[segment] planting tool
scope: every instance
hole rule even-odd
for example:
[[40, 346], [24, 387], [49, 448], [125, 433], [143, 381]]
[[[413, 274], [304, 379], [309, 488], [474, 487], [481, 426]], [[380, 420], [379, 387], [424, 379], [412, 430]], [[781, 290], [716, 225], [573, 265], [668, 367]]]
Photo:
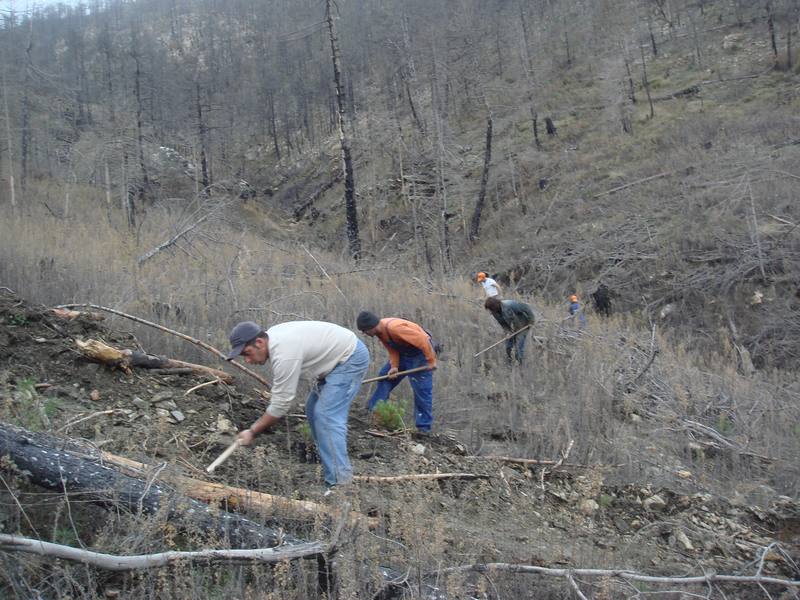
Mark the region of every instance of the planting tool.
[[477, 357], [480, 355], [493, 348], [510, 339], [523, 332], [528, 330], [532, 326], [529, 324], [505, 337], [499, 341], [480, 351], [473, 356]]
[[205, 470], [209, 473], [213, 473], [216, 468], [229, 458], [232, 453], [240, 446], [240, 441], [237, 439], [210, 464]]
[[[423, 366], [416, 368], [398, 372], [395, 376], [401, 376], [423, 371], [431, 370], [429, 366]], [[361, 384], [374, 382], [389, 379], [389, 375], [381, 376], [363, 380]]]

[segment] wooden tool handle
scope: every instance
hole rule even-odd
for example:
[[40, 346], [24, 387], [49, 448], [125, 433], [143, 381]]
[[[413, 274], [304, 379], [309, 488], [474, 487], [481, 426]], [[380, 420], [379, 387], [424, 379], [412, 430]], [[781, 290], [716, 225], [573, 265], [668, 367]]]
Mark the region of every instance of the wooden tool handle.
[[[431, 370], [431, 367], [427, 366], [423, 366], [403, 371], [399, 371], [396, 375], [397, 377], [423, 371]], [[363, 380], [362, 384], [389, 379], [389, 374], [386, 375]]]
[[216, 468], [229, 458], [232, 453], [240, 446], [240, 442], [238, 438], [205, 469], [209, 473], [213, 473]]

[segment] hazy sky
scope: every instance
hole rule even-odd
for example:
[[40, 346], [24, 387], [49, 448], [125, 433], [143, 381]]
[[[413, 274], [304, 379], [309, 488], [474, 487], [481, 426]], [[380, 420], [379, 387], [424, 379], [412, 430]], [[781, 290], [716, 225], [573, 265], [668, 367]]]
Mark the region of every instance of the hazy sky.
[[0, 0], [0, 11], [7, 11], [12, 8], [18, 12], [24, 12], [35, 7], [40, 7], [54, 5], [61, 3], [69, 5], [73, 5], [78, 4], [78, 0]]

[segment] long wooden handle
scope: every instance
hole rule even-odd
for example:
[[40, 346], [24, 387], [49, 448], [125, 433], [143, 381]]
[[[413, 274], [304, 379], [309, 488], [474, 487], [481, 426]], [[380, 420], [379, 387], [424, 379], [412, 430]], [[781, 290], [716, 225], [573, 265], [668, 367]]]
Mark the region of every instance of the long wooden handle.
[[209, 465], [205, 470], [209, 473], [213, 473], [216, 468], [229, 458], [232, 453], [240, 446], [240, 441], [237, 439]]
[[532, 326], [529, 324], [505, 337], [499, 341], [485, 348], [474, 355], [474, 357], [478, 357], [480, 355], [502, 343], [527, 330]]
[[[395, 376], [400, 376], [414, 373], [424, 371], [431, 370], [429, 366], [423, 366], [412, 369], [398, 372]], [[363, 380], [361, 384], [368, 383], [389, 379], [389, 375], [381, 376]]]

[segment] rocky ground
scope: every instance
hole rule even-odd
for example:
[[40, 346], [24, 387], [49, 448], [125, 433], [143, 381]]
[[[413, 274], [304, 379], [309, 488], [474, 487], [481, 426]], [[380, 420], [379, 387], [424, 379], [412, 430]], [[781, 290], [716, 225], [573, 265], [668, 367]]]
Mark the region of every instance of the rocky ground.
[[[531, 467], [472, 455], [455, 432], [439, 432], [429, 439], [414, 439], [410, 434], [386, 435], [373, 431], [360, 395], [351, 419], [350, 450], [357, 475], [397, 475], [421, 473], [470, 473], [483, 477], [418, 483], [357, 482], [352, 495], [355, 508], [379, 519], [377, 551], [386, 553], [377, 559], [392, 564], [392, 543], [416, 544], [421, 554], [442, 567], [479, 562], [495, 562], [562, 567], [622, 567], [652, 574], [699, 574], [710, 571], [752, 575], [762, 557], [762, 573], [797, 579], [800, 575], [791, 561], [800, 555], [800, 505], [789, 497], [766, 494], [760, 505], [738, 496], [728, 499], [711, 495], [687, 473], [677, 472], [673, 488], [637, 484], [607, 485], [614, 465], [574, 465], [568, 459], [557, 468]], [[88, 360], [78, 350], [74, 340], [99, 339], [118, 348], [140, 349], [134, 336], [83, 314], [71, 320], [58, 317], [45, 307], [32, 305], [6, 291], [0, 292], [0, 394], [2, 421], [87, 442], [112, 453], [152, 464], [166, 462], [168, 469], [205, 479], [204, 467], [227, 446], [237, 428], [248, 426], [265, 406], [254, 390], [258, 383], [237, 371], [235, 385], [209, 385], [186, 394], [209, 377], [135, 369], [130, 373]], [[276, 432], [262, 436], [255, 448], [241, 449], [211, 477], [215, 481], [289, 497], [325, 502], [319, 467], [303, 433], [303, 416], [293, 415]], [[279, 525], [302, 536], [309, 533], [307, 524], [284, 522]], [[2, 508], [7, 532], [11, 503], [6, 496]], [[497, 440], [493, 440], [493, 453], [504, 454]], [[220, 367], [219, 359], [209, 357], [208, 366]], [[20, 533], [33, 535], [27, 524]], [[91, 547], [91, 533], [83, 541]]]

